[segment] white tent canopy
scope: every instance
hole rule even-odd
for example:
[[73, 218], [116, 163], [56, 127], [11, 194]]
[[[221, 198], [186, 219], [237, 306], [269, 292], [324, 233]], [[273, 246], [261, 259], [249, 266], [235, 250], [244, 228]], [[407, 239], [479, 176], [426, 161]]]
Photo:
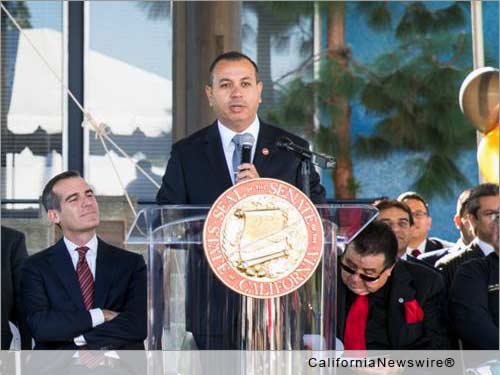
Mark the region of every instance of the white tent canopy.
[[[137, 127], [148, 136], [158, 136], [171, 131], [172, 91], [172, 81], [98, 52], [90, 50], [85, 62], [85, 107], [98, 122], [106, 123], [114, 134], [131, 135]], [[63, 88], [42, 61], [25, 38], [20, 36], [18, 46], [11, 102], [7, 116], [8, 128], [15, 134], [30, 134], [40, 127], [50, 134], [62, 132], [62, 104], [65, 97]], [[28, 29], [24, 32], [56, 72], [62, 77], [62, 34], [52, 29]]]

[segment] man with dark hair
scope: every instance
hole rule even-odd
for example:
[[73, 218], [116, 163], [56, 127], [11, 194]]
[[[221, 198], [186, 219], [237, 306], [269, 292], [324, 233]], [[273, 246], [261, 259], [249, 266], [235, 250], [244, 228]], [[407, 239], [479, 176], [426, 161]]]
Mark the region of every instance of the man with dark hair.
[[494, 225], [494, 220], [498, 217], [499, 207], [499, 188], [497, 184], [489, 183], [485, 183], [479, 185], [472, 190], [469, 198], [465, 203], [467, 213], [475, 235], [474, 239], [466, 249], [448, 254], [437, 261], [435, 266], [442, 271], [447, 285], [450, 286], [457, 270], [461, 264], [470, 259], [486, 256], [494, 252], [495, 240]]
[[452, 243], [436, 238], [429, 238], [428, 235], [432, 225], [432, 218], [430, 215], [428, 205], [424, 198], [415, 192], [409, 191], [400, 195], [396, 200], [406, 203], [411, 210], [414, 223], [410, 240], [407, 251], [417, 257], [416, 253], [420, 254], [452, 246]]
[[337, 311], [337, 329], [339, 338], [344, 342], [344, 350], [376, 350], [393, 349], [397, 350], [418, 349], [447, 349], [448, 343], [443, 312], [441, 306], [444, 290], [444, 283], [436, 273], [420, 265], [403, 261], [397, 261], [398, 242], [391, 228], [381, 221], [375, 221], [367, 226], [346, 248], [339, 260], [339, 269]]
[[[211, 205], [225, 191], [238, 182], [261, 177], [274, 178], [287, 182], [303, 190], [301, 172], [301, 159], [294, 154], [277, 147], [276, 142], [283, 136], [306, 149], [310, 145], [303, 139], [274, 126], [265, 123], [257, 116], [263, 85], [259, 79], [257, 66], [247, 55], [232, 51], [218, 56], [211, 65], [205, 92], [209, 103], [217, 118], [214, 123], [173, 145], [170, 158], [156, 199], [158, 204], [190, 204]], [[187, 329], [192, 332], [198, 349], [239, 349], [236, 328], [241, 315], [239, 307], [241, 303], [240, 296], [226, 288], [213, 274], [209, 268], [202, 251], [192, 251], [189, 255], [189, 267], [193, 270], [188, 276]], [[311, 201], [322, 204], [325, 200], [325, 189], [321, 186], [318, 173], [312, 167], [309, 186]], [[240, 163], [243, 140], [251, 146], [249, 162]], [[214, 308], [200, 312], [200, 307], [209, 305]]]
[[450, 292], [450, 315], [452, 319], [453, 326], [458, 338], [462, 341], [464, 349], [499, 350], [499, 227], [498, 212], [495, 218], [491, 223], [492, 243], [495, 251], [486, 256], [469, 260], [460, 266], [453, 280]]
[[[232, 51], [218, 56], [211, 65], [205, 92], [217, 118], [214, 123], [173, 145], [170, 158], [156, 199], [158, 204], [212, 204], [219, 196], [232, 185], [244, 180], [262, 177], [278, 178], [302, 189], [301, 169], [300, 159], [292, 153], [278, 148], [275, 144], [280, 137], [287, 137], [297, 144], [305, 148], [310, 147], [306, 141], [277, 127], [266, 124], [258, 118], [257, 113], [260, 102], [263, 85], [258, 76], [258, 67], [247, 55]], [[325, 199], [325, 191], [319, 181], [319, 175], [312, 169], [310, 181], [310, 191], [312, 202], [323, 203]], [[241, 163], [240, 158], [243, 139], [252, 145], [250, 163]]]
[[453, 246], [447, 247], [422, 254], [417, 258], [432, 266], [434, 266], [437, 261], [448, 254], [465, 249], [470, 244], [474, 238], [474, 234], [473, 227], [466, 209], [465, 204], [471, 193], [472, 189], [469, 188], [463, 191], [459, 196], [457, 201], [456, 212], [453, 218], [453, 221], [460, 234], [460, 237]]
[[144, 340], [147, 334], [146, 323], [146, 267], [142, 256], [109, 245], [96, 236], [96, 229], [99, 224], [99, 208], [93, 191], [77, 171], [68, 171], [60, 174], [51, 179], [44, 188], [41, 200], [50, 222], [59, 226], [63, 233], [63, 238], [54, 245], [30, 257], [23, 268], [21, 284], [22, 303], [31, 332], [35, 340], [35, 349], [74, 349], [78, 348], [101, 349], [144, 349]]
[[398, 250], [397, 257], [406, 260], [408, 255], [407, 250], [411, 234], [411, 228], [414, 224], [410, 208], [405, 203], [395, 200], [380, 200], [375, 206], [379, 210], [379, 214], [376, 219], [383, 222], [391, 227], [398, 241]]
[[20, 285], [21, 271], [23, 264], [28, 257], [24, 233], [1, 225], [1, 285], [2, 289], [1, 294], [1, 350], [9, 350], [13, 336], [9, 325], [9, 321], [16, 325], [19, 331], [21, 342], [21, 350], [31, 349], [31, 338], [20, 303]]

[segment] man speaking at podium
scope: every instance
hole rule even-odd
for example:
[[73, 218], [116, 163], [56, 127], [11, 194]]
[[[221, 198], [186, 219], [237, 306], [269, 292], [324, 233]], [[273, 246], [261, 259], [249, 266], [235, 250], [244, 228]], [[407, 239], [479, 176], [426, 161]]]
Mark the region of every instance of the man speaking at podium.
[[[208, 100], [218, 119], [213, 124], [174, 144], [161, 187], [157, 195], [157, 204], [188, 204], [211, 205], [225, 191], [233, 185], [244, 180], [264, 177], [280, 179], [304, 190], [301, 181], [301, 160], [293, 153], [279, 148], [276, 144], [281, 137], [286, 137], [301, 147], [308, 148], [308, 142], [279, 128], [263, 123], [257, 116], [263, 85], [258, 76], [258, 68], [250, 58], [238, 52], [228, 52], [217, 57], [209, 68], [208, 84], [205, 89]], [[239, 349], [238, 322], [241, 317], [241, 297], [225, 287], [211, 272], [202, 251], [190, 251], [188, 270], [188, 294], [186, 312], [186, 329], [192, 332], [196, 347], [200, 349]], [[310, 196], [314, 203], [325, 202], [325, 191], [319, 181], [319, 175], [312, 169], [310, 179]]]
[[[213, 124], [174, 144], [164, 177], [156, 199], [158, 204], [211, 204], [226, 190], [237, 182], [249, 179], [264, 177], [280, 179], [302, 189], [300, 159], [291, 152], [277, 148], [276, 143], [279, 138], [286, 137], [302, 147], [308, 148], [308, 143], [303, 139], [276, 127], [263, 123], [257, 116], [263, 85], [258, 76], [258, 67], [247, 55], [232, 51], [218, 56], [211, 65], [209, 71], [208, 83], [205, 89], [208, 100], [218, 119]], [[325, 191], [320, 183], [318, 174], [312, 168], [310, 180], [311, 201], [322, 204], [325, 200]], [[240, 157], [245, 146], [249, 148], [247, 159]]]

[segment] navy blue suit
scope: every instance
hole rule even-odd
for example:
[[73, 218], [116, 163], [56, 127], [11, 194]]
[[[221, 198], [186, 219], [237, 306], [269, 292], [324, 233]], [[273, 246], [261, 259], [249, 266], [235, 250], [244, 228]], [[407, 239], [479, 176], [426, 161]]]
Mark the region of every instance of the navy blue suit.
[[28, 253], [26, 247], [25, 235], [21, 232], [7, 227], [1, 226], [1, 285], [2, 289], [1, 296], [1, 350], [9, 350], [13, 336], [10, 329], [9, 320], [18, 326], [21, 339], [21, 349], [31, 349], [31, 339], [20, 304], [20, 284], [21, 272], [24, 261], [28, 258]]
[[[213, 124], [180, 141], [173, 145], [170, 158], [156, 199], [158, 204], [189, 204], [210, 205], [226, 190], [232, 186], [231, 177], [228, 170], [221, 139], [216, 121]], [[302, 147], [308, 147], [308, 142], [280, 128], [266, 124], [261, 121], [253, 163], [260, 177], [275, 178], [289, 183], [299, 188], [302, 187], [300, 160], [294, 153], [277, 148], [276, 141], [284, 135]], [[312, 167], [310, 182], [311, 200], [315, 203], [325, 203], [325, 191], [320, 182], [319, 176]], [[268, 155], [264, 155], [263, 148], [269, 151]]]
[[[213, 124], [174, 144], [164, 177], [156, 199], [158, 204], [187, 204], [210, 205], [225, 191], [233, 185], [229, 172], [217, 123]], [[241, 296], [225, 287], [214, 275], [210, 269], [201, 248], [189, 252], [188, 265], [188, 281], [186, 308], [186, 329], [193, 333], [196, 345], [200, 349], [240, 349], [239, 324], [241, 317]], [[277, 140], [283, 136], [290, 138], [293, 142], [303, 147], [308, 147], [308, 142], [280, 128], [269, 125], [261, 121], [253, 162], [260, 177], [275, 178], [289, 183], [302, 189], [301, 168], [300, 159], [293, 153], [280, 149], [276, 145]], [[319, 175], [312, 168], [310, 180], [311, 200], [315, 203], [325, 203], [325, 191], [320, 182]]]
[[75, 349], [74, 338], [83, 334], [89, 349], [144, 349], [143, 342], [147, 335], [146, 316], [147, 287], [146, 282], [146, 266], [142, 256], [117, 248], [98, 239], [94, 292], [94, 308], [107, 309], [121, 313], [114, 319], [92, 328], [92, 322], [90, 314], [85, 308], [76, 272], [63, 239], [53, 246], [30, 257], [26, 262], [23, 270], [21, 284], [22, 304], [26, 312], [28, 324], [35, 341], [35, 349]]

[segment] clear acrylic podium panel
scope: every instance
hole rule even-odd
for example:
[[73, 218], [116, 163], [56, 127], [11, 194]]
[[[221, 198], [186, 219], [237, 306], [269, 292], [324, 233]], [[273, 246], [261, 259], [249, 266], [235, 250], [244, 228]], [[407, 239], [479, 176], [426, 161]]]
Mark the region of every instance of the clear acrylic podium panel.
[[376, 217], [378, 211], [374, 207], [366, 205], [317, 205], [318, 211], [322, 218], [324, 233], [324, 245], [323, 258], [312, 277], [296, 291], [281, 297], [266, 299], [258, 299], [239, 295], [222, 284], [212, 272], [204, 255], [202, 238], [204, 222], [209, 210], [209, 206], [166, 206], [142, 210], [138, 215], [127, 237], [128, 245], [148, 245], [148, 350], [191, 350], [202, 349], [219, 350], [299, 350], [303, 349], [324, 350], [336, 350], [336, 306], [337, 248], [350, 241], [369, 223]]

